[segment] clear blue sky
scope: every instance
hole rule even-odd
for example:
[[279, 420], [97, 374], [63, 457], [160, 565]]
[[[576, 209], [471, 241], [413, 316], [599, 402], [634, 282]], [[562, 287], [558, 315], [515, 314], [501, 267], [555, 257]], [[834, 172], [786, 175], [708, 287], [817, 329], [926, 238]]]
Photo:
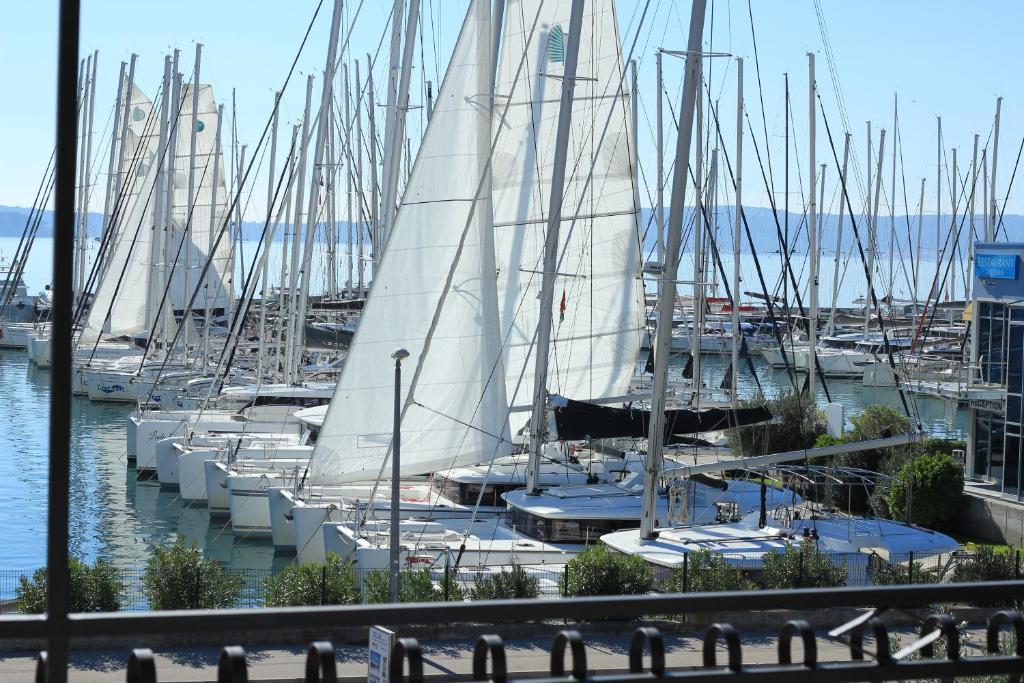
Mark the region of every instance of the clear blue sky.
[[[837, 66], [835, 74], [854, 137], [852, 146], [862, 173], [865, 166], [865, 121], [891, 129], [893, 92], [899, 92], [903, 154], [911, 203], [915, 205], [921, 176], [928, 176], [925, 212], [933, 211], [935, 184], [935, 115], [942, 115], [946, 148], [958, 147], [962, 167], [969, 164], [973, 132], [989, 136], [997, 94], [1004, 97], [1000, 150], [1000, 196], [1004, 194], [1024, 128], [1024, 81], [1020, 78], [1019, 27], [1024, 24], [1024, 2], [965, 3], [952, 0], [819, 0]], [[239, 136], [254, 145], [267, 118], [274, 90], [281, 84], [316, 5], [316, 0], [180, 0], [174, 3], [83, 0], [83, 50], [100, 49], [100, 77], [95, 128], [99, 134], [107, 127], [120, 61], [139, 53], [138, 83], [149, 93], [157, 92], [164, 54], [175, 46], [182, 50], [182, 72], [189, 78], [195, 41], [205, 43], [202, 78], [229, 107], [232, 87], [237, 91]], [[30, 205], [53, 143], [57, 3], [52, 0], [6, 4], [0, 31], [0, 159], [0, 204]], [[792, 169], [792, 203], [799, 206], [797, 159], [806, 185], [807, 76], [806, 51], [818, 53], [818, 83], [836, 135], [841, 127], [836, 90], [826, 57], [813, 0], [752, 0], [765, 109], [778, 190], [782, 181], [782, 73], [789, 71], [797, 140]], [[641, 65], [641, 156], [646, 174], [653, 173], [654, 51], [658, 47], [682, 49], [690, 4], [682, 0], [652, 0], [634, 52]], [[710, 48], [746, 57], [747, 108], [760, 134], [761, 111], [746, 0], [712, 0], [704, 39]], [[415, 81], [440, 79], [468, 0], [423, 0], [423, 61], [417, 52]], [[365, 0], [350, 44], [353, 56], [376, 51], [390, 11], [391, 0]], [[711, 88], [720, 96], [727, 146], [733, 147], [735, 114], [735, 73], [732, 60], [718, 59], [709, 64]], [[323, 8], [298, 67], [303, 74], [323, 69], [330, 1]], [[646, 0], [619, 0], [618, 9], [624, 52], [629, 53]], [[745, 202], [767, 205], [751, 145], [745, 148]], [[304, 75], [292, 84], [284, 103], [283, 120], [296, 121], [301, 113]], [[681, 63], [666, 60], [667, 87], [677, 108]], [[818, 158], [835, 181], [835, 166], [819, 119]], [[1011, 196], [1008, 213], [1024, 213], [1024, 201]], [[386, 57], [374, 72], [378, 83], [384, 82]], [[420, 112], [411, 115], [413, 135], [421, 127]], [[359, 0], [348, 0], [349, 12], [354, 13]], [[255, 198], [251, 210], [257, 212], [261, 201]], [[886, 155], [892, 150], [890, 129]]]

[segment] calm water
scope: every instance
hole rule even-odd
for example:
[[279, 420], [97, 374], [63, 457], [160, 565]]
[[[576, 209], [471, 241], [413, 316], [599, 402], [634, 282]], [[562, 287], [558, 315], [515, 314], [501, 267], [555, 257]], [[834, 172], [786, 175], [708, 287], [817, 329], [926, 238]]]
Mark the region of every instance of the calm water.
[[[236, 569], [274, 569], [288, 560], [274, 557], [270, 543], [235, 541], [230, 529], [211, 521], [205, 508], [186, 508], [176, 492], [162, 491], [157, 483], [136, 481], [134, 470], [127, 468], [125, 450], [125, 421], [131, 409], [127, 406], [96, 403], [77, 397], [73, 399], [71, 518], [72, 551], [88, 559], [103, 556], [125, 569], [142, 568], [153, 546], [166, 543], [179, 534], [196, 541], [208, 555]], [[0, 351], [0, 529], [0, 570], [30, 571], [45, 562], [49, 373], [31, 368], [24, 351]], [[846, 406], [848, 418], [870, 404], [882, 404], [901, 410], [896, 390], [865, 388], [858, 382], [829, 380], [832, 399]], [[942, 400], [909, 398], [912, 410], [929, 432], [953, 435], [966, 429], [963, 415], [954, 415]], [[35, 247], [25, 274], [30, 293], [40, 290], [49, 280], [52, 240], [40, 239]], [[764, 389], [770, 395], [789, 385], [784, 372], [768, 369], [757, 357], [755, 364]], [[707, 357], [702, 366], [706, 386], [719, 386], [726, 365], [720, 358]], [[848, 304], [864, 290], [852, 279], [839, 303]], [[741, 371], [741, 392], [750, 395], [754, 385], [745, 367]], [[0, 254], [13, 254], [17, 240], [0, 238]], [[777, 271], [777, 258], [764, 260], [770, 283]], [[753, 272], [745, 275], [744, 289], [753, 289], [756, 278]], [[826, 400], [819, 384], [818, 399]], [[750, 257], [744, 254], [745, 263], [752, 268]], [[681, 373], [681, 363], [672, 372]]]

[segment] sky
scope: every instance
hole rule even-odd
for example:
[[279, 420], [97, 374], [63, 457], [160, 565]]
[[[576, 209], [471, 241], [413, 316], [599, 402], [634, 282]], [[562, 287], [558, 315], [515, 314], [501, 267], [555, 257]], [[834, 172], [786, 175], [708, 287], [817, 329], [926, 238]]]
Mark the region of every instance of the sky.
[[[866, 121], [873, 121], [876, 146], [880, 127], [888, 129], [883, 178], [888, 203], [892, 150], [893, 96], [899, 94], [901, 164], [895, 210], [902, 214], [904, 177], [911, 214], [916, 212], [921, 177], [927, 177], [924, 213], [936, 210], [936, 116], [942, 116], [946, 173], [956, 146], [962, 171], [970, 164], [973, 135], [979, 132], [983, 146], [991, 135], [996, 96], [1003, 96], [998, 177], [1000, 199], [1005, 194], [1024, 130], [1024, 81], [1019, 76], [1018, 29], [1024, 22], [1024, 2], [965, 3], [954, 0], [740, 0], [710, 0], [704, 36], [705, 49], [731, 55], [707, 60], [705, 75], [720, 112], [725, 148], [734, 155], [736, 106], [735, 57], [744, 57], [746, 109], [764, 156], [764, 128], [769, 136], [776, 201], [783, 204], [783, 73], [789, 73], [792, 115], [790, 202], [797, 207], [808, 181], [808, 51], [817, 53], [817, 84], [838, 146], [846, 123], [852, 135], [852, 161], [861, 179], [867, 164]], [[230, 113], [234, 92], [239, 140], [254, 146], [265, 127], [276, 89], [280, 88], [320, 0], [178, 0], [173, 3], [82, 0], [82, 53], [99, 50], [95, 135], [99, 141], [108, 133], [120, 62], [138, 53], [137, 83], [148, 93], [157, 93], [164, 55], [174, 48], [181, 49], [181, 72], [190, 79], [196, 41], [204, 44], [201, 75]], [[30, 206], [54, 143], [57, 1], [39, 0], [4, 5], [0, 36], [0, 205]], [[624, 54], [638, 61], [640, 94], [640, 151], [644, 204], [652, 206], [655, 162], [655, 50], [683, 49], [691, 4], [682, 0], [620, 0], [616, 3]], [[411, 101], [422, 102], [423, 81], [440, 81], [469, 0], [422, 0], [421, 42], [417, 44]], [[387, 39], [391, 0], [346, 0], [346, 24], [354, 26], [347, 45], [352, 58], [381, 52], [373, 73], [380, 91], [387, 74]], [[296, 123], [301, 116], [305, 76], [323, 70], [332, 2], [324, 0], [282, 103], [282, 123]], [[744, 204], [766, 206], [769, 201], [748, 133], [744, 143]], [[827, 164], [828, 206], [835, 206], [835, 165], [820, 114], [817, 135], [817, 162]], [[678, 110], [682, 62], [665, 58], [666, 111]], [[423, 110], [413, 110], [409, 122], [410, 135], [417, 138], [424, 126]], [[1024, 192], [1012, 192], [1006, 213], [1024, 213]], [[249, 217], [259, 216], [261, 201], [255, 196], [248, 208]], [[674, 150], [674, 135], [666, 130], [666, 147]], [[756, 56], [751, 37], [751, 13], [757, 44]], [[941, 201], [949, 212], [948, 186]]]

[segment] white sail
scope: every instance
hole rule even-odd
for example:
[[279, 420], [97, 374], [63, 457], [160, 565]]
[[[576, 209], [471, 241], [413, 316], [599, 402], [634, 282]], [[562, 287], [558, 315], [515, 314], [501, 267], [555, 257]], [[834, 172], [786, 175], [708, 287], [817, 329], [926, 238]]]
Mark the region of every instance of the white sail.
[[[178, 253], [172, 281], [171, 300], [176, 311], [187, 306], [198, 283], [208, 279], [200, 276], [217, 234], [221, 231], [228, 209], [224, 162], [222, 154], [219, 168], [214, 169], [218, 119], [217, 106], [211, 85], [200, 84], [198, 94], [194, 183], [194, 201], [190, 202], [188, 185], [193, 103], [192, 84], [183, 86], [176, 130], [173, 218], [174, 232], [170, 247], [170, 263]], [[227, 308], [232, 242], [229, 235], [224, 235], [216, 246], [213, 263], [208, 276], [211, 309]], [[191, 213], [191, 254], [186, 258], [186, 245], [179, 245]], [[194, 303], [194, 311], [206, 308], [206, 289], [201, 289]], [[186, 277], [186, 261], [191, 265], [190, 275]], [[217, 202], [213, 206], [214, 193]]]
[[[630, 148], [631, 132], [629, 95], [625, 83], [613, 0], [594, 0], [585, 4], [582, 36], [568, 36], [571, 0], [508, 0], [496, 87], [495, 117], [500, 117], [507, 107], [493, 158], [493, 201], [499, 276], [499, 307], [503, 330], [508, 398], [512, 404], [529, 404], [533, 395], [533, 346], [539, 318], [544, 248], [560, 102], [559, 98], [567, 41], [579, 40], [579, 56], [563, 205], [547, 387], [550, 392], [581, 400], [626, 394], [634, 370], [644, 326], [644, 301], [640, 273], [640, 253]], [[528, 414], [519, 412], [515, 418], [525, 420]]]
[[[88, 343], [104, 333], [114, 336], [131, 334], [145, 330], [151, 323], [147, 294], [153, 268], [151, 262], [151, 247], [153, 231], [153, 214], [156, 202], [154, 187], [156, 179], [156, 161], [159, 150], [159, 123], [152, 103], [138, 88], [133, 86], [129, 112], [123, 164], [122, 191], [117, 201], [116, 232], [113, 236], [112, 249], [105, 265], [82, 336], [82, 341]], [[123, 105], [117, 115], [122, 117]]]
[[[489, 90], [491, 74], [489, 0], [473, 0], [440, 90], [369, 297], [313, 453], [308, 478], [313, 483], [375, 480], [389, 452], [392, 435], [394, 384], [392, 352], [402, 346], [412, 354], [404, 364], [401, 466], [403, 474], [423, 473], [486, 460], [508, 452], [504, 374], [498, 342], [497, 297], [486, 164], [490, 138]], [[408, 394], [411, 381], [415, 380], [411, 402]]]

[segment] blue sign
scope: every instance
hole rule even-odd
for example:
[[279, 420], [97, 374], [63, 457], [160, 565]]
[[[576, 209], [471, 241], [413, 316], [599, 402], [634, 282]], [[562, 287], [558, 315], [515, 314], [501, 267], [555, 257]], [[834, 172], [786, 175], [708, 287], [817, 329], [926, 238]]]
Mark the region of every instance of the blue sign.
[[987, 254], [977, 253], [975, 259], [975, 276], [984, 280], [1016, 280], [1018, 276], [1018, 264], [1019, 260], [1017, 254]]

